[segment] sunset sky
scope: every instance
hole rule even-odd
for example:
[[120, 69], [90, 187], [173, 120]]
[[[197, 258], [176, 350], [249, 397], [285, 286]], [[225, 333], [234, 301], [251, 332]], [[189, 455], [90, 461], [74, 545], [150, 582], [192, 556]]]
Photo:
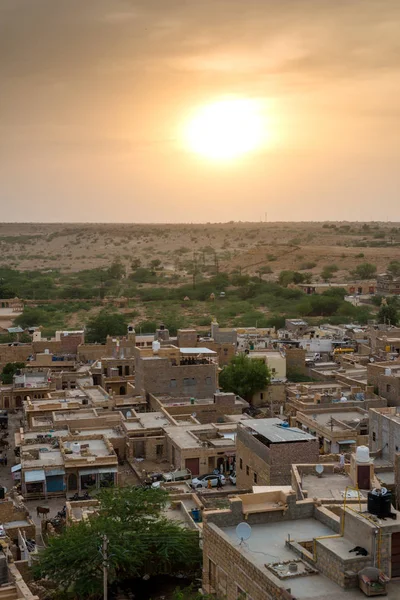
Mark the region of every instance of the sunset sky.
[[[243, 220], [256, 221], [268, 214], [268, 220], [400, 220], [400, 1], [387, 0], [0, 0], [0, 193], [1, 221], [190, 222]], [[189, 139], [193, 120], [207, 107], [238, 100], [258, 107], [264, 136], [249, 153], [217, 160], [206, 138], [206, 155], [197, 153]], [[229, 133], [235, 144], [236, 123]]]

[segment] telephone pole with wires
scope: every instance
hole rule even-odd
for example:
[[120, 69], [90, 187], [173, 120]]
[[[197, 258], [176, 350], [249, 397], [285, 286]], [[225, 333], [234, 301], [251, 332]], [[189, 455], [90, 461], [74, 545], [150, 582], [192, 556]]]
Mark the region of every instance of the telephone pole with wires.
[[102, 552], [101, 552], [103, 560], [103, 599], [108, 600], [108, 543], [108, 539], [107, 535], [103, 535], [102, 538], [103, 541], [102, 546]]

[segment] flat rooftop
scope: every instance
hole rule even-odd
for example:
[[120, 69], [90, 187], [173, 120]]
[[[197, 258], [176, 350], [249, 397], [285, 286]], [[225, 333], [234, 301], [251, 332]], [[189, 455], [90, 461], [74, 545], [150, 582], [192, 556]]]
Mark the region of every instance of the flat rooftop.
[[296, 427], [282, 427], [283, 420], [276, 418], [249, 420], [244, 423], [245, 427], [264, 437], [272, 443], [279, 443], [300, 441], [309, 440], [313, 440], [316, 438], [308, 433], [307, 433]]
[[[335, 410], [330, 412], [318, 413], [317, 412], [312, 414], [308, 413], [303, 413], [317, 423], [322, 426], [327, 426], [331, 427], [331, 419], [343, 422], [356, 421], [356, 419], [361, 420], [368, 417], [368, 413], [364, 414], [355, 410], [347, 411]], [[336, 425], [334, 422], [331, 430], [336, 431], [343, 430], [343, 427]], [[349, 433], [351, 432], [351, 429], [348, 429]]]
[[[236, 527], [227, 527], [221, 529], [230, 539], [233, 546], [249, 560], [266, 574], [271, 575], [264, 565], [292, 559], [296, 560], [300, 557], [284, 545], [290, 534], [291, 541], [311, 541], [314, 537], [334, 535], [334, 531], [316, 519], [303, 519], [276, 523], [252, 525], [251, 537], [241, 547], [236, 532]], [[282, 587], [291, 589], [291, 594], [298, 599], [335, 600], [344, 596], [344, 590], [321, 574], [314, 574], [309, 576], [295, 577], [281, 582]], [[360, 598], [360, 590], [354, 590], [354, 596], [345, 595], [346, 599]]]
[[[214, 398], [194, 398], [194, 403], [192, 403], [190, 397], [178, 398], [168, 395], [157, 395], [156, 399], [160, 401], [166, 408], [174, 406], [193, 406], [193, 408], [196, 406], [207, 405], [211, 405], [215, 404]], [[235, 405], [240, 406], [248, 406], [248, 403], [239, 396], [235, 396]]]
[[[346, 488], [348, 486], [352, 487], [353, 484], [349, 476], [336, 473], [323, 473], [322, 477], [319, 477], [315, 474], [302, 474], [302, 486], [303, 492], [307, 491], [308, 498], [319, 498], [343, 501]], [[360, 494], [366, 497], [367, 493], [360, 490]]]
[[98, 419], [97, 415], [94, 409], [82, 409], [80, 410], [73, 410], [65, 412], [57, 412], [54, 416], [54, 421], [72, 420], [81, 419], [91, 419], [89, 418]]
[[[80, 460], [88, 456], [103, 457], [111, 455], [110, 451], [103, 439], [97, 439], [93, 440], [85, 439], [85, 436], [82, 436], [82, 438], [79, 442], [81, 446], [80, 452], [73, 452], [70, 454], [66, 454], [65, 458], [69, 460]], [[73, 441], [63, 441], [61, 442], [64, 449], [72, 449]], [[88, 433], [86, 431], [86, 436]]]
[[147, 413], [138, 413], [139, 422], [133, 422], [127, 420], [125, 424], [128, 430], [137, 429], [145, 429], [149, 428], [152, 429], [164, 427], [171, 424], [170, 422], [163, 412], [151, 412]]
[[39, 459], [29, 459], [21, 458], [21, 462], [24, 469], [41, 468], [55, 466], [64, 466], [64, 460], [60, 450], [53, 449], [51, 445], [41, 444], [36, 445], [32, 444], [24, 447], [24, 452], [29, 451], [29, 449], [39, 449], [44, 450], [39, 453]]

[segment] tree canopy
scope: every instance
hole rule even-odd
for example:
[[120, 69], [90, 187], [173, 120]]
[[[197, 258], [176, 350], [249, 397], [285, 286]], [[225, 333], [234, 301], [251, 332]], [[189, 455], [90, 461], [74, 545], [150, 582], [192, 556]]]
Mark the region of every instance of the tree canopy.
[[223, 368], [219, 378], [220, 384], [224, 392], [232, 392], [242, 397], [247, 400], [251, 400], [252, 396], [257, 392], [263, 390], [269, 385], [271, 378], [271, 373], [268, 367], [263, 360], [254, 358], [254, 359], [245, 354], [238, 354], [232, 358], [229, 364]]
[[99, 495], [100, 506], [97, 514], [89, 519], [70, 526], [60, 535], [49, 539], [48, 546], [40, 554], [35, 576], [39, 578], [47, 577], [57, 588], [58, 597], [68, 590], [72, 594], [71, 598], [85, 598], [94, 600], [102, 597], [102, 587], [103, 557], [101, 551], [103, 537], [107, 537], [108, 542], [109, 584], [146, 575], [171, 575], [181, 573], [192, 576], [201, 566], [201, 556], [197, 531], [186, 529], [180, 524], [167, 519], [161, 514], [168, 501], [168, 495], [164, 490], [127, 487], [125, 488], [110, 488], [102, 490]]
[[88, 320], [86, 328], [86, 333], [85, 337], [88, 342], [97, 342], [104, 343], [108, 335], [115, 335], [113, 336], [125, 335], [127, 330], [127, 318], [122, 314], [103, 309], [98, 315]]
[[357, 266], [354, 272], [354, 274], [357, 278], [362, 279], [369, 279], [375, 276], [376, 274], [377, 269], [375, 265], [367, 262], [364, 262]]
[[380, 309], [378, 313], [378, 319], [379, 323], [384, 323], [392, 325], [397, 326], [399, 322], [399, 303], [397, 297], [390, 297], [385, 300], [381, 305]]
[[21, 369], [25, 368], [25, 363], [21, 362], [15, 362], [11, 363], [7, 363], [4, 367], [2, 372], [0, 376], [2, 383], [7, 385], [13, 383], [13, 378], [16, 373]]
[[400, 261], [396, 260], [394, 260], [390, 262], [387, 268], [387, 272], [393, 276], [393, 277], [397, 277], [400, 276]]

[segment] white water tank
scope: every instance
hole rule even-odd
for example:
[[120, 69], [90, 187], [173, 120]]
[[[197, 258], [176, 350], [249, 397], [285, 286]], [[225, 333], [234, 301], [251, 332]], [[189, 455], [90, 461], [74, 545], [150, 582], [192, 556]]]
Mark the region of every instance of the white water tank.
[[160, 342], [158, 340], [154, 340], [152, 343], [152, 347], [153, 353], [157, 354], [161, 346]]
[[80, 443], [78, 442], [73, 442], [71, 446], [71, 449], [74, 454], [79, 454], [81, 449]]
[[392, 374], [392, 370], [389, 366], [387, 369], [386, 367], [384, 372], [385, 376], [391, 376]]
[[358, 446], [356, 449], [356, 462], [359, 463], [369, 463], [370, 461], [370, 457], [369, 448], [366, 446]]

